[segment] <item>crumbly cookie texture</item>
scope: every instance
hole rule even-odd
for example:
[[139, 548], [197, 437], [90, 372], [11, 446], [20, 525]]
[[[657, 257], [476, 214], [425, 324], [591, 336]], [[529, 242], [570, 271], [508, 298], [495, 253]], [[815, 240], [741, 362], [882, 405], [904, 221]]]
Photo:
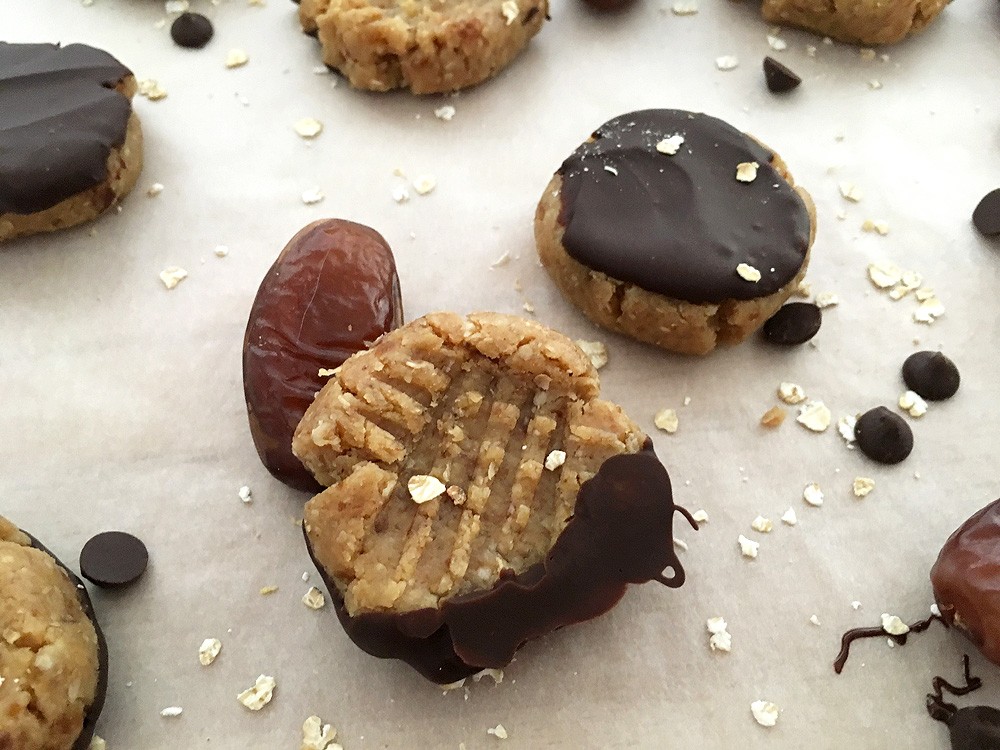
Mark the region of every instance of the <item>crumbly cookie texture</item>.
[[762, 0], [762, 14], [768, 22], [799, 27], [846, 42], [875, 45], [896, 43], [930, 23], [946, 5], [949, 0], [828, 0]]
[[94, 701], [98, 685], [98, 639], [94, 626], [81, 607], [74, 585], [51, 556], [31, 546], [29, 538], [6, 520], [0, 517], [0, 748], [15, 750], [70, 750], [81, 733], [87, 711]]
[[[139, 117], [133, 112], [129, 118], [124, 142], [119, 146], [112, 148], [107, 158], [107, 177], [103, 182], [66, 199], [47, 209], [31, 214], [0, 213], [0, 242], [18, 237], [61, 230], [92, 220], [123, 199], [135, 186], [142, 168], [143, 160], [143, 139]], [[130, 76], [119, 83], [116, 89], [131, 100], [136, 92], [137, 86], [134, 77]]]
[[[694, 303], [651, 292], [587, 267], [570, 256], [561, 242], [566, 228], [560, 223], [562, 175], [555, 174], [545, 190], [536, 211], [534, 230], [540, 260], [565, 296], [592, 320], [604, 327], [671, 351], [687, 354], [707, 354], [719, 344], [735, 344], [742, 341], [760, 327], [795, 291], [805, 275], [809, 259], [808, 251], [797, 275], [777, 292], [767, 296], [745, 300], [727, 300], [720, 303]], [[808, 209], [811, 226], [810, 247], [815, 235], [815, 206], [805, 189], [795, 187]], [[782, 159], [776, 153], [770, 163], [788, 183], [794, 186], [792, 177]]]
[[[449, 597], [494, 586], [502, 571], [520, 573], [542, 560], [572, 516], [580, 487], [612, 455], [639, 452], [646, 437], [618, 406], [597, 398], [600, 381], [589, 359], [570, 339], [531, 321], [505, 315], [435, 313], [389, 333], [371, 349], [353, 356], [321, 391], [299, 424], [292, 450], [328, 489], [306, 504], [305, 525], [315, 559], [336, 582], [350, 615], [366, 611], [407, 611], [436, 606]], [[562, 463], [545, 461], [555, 450], [566, 453]]]
[[548, 0], [307, 0], [302, 0], [298, 12], [303, 31], [317, 36], [323, 48], [323, 62], [344, 74], [354, 87], [378, 91], [407, 88], [418, 94], [449, 92], [477, 84], [495, 75], [512, 61], [540, 29], [548, 13]]

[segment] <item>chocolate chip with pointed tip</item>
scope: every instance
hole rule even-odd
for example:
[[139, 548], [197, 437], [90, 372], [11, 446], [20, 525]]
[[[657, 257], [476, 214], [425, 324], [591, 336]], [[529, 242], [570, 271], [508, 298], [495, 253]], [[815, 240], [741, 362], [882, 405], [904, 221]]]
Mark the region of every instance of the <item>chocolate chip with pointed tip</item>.
[[795, 302], [784, 305], [763, 325], [763, 335], [769, 343], [785, 346], [799, 345], [812, 339], [819, 332], [822, 322], [822, 314], [819, 307], [813, 303], [803, 302]]
[[171, 25], [170, 31], [171, 37], [177, 45], [185, 48], [200, 49], [207, 45], [215, 33], [211, 21], [203, 15], [191, 12], [185, 12], [176, 18]]
[[937, 401], [949, 398], [957, 392], [960, 384], [960, 374], [956, 365], [952, 360], [940, 352], [930, 351], [921, 351], [908, 356], [902, 367], [902, 375], [907, 387], [925, 399]]
[[774, 93], [784, 93], [792, 90], [801, 84], [802, 79], [786, 66], [779, 62], [770, 56], [764, 58], [763, 64], [763, 68], [766, 84], [769, 90]]
[[973, 224], [980, 233], [986, 236], [993, 236], [1000, 235], [1000, 187], [986, 194], [981, 200], [974, 211], [972, 217]]

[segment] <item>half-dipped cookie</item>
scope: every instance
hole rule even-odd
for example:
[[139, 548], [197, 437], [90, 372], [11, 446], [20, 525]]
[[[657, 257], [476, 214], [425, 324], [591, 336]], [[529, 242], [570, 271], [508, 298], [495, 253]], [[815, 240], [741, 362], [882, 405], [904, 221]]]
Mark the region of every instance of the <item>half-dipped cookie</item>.
[[0, 42], [0, 241], [20, 236], [67, 228], [95, 218], [118, 201], [133, 188], [142, 167], [142, 136], [139, 121], [130, 104], [137, 87], [132, 72], [108, 53], [82, 44], [13, 44]]
[[0, 690], [0, 748], [15, 750], [87, 750], [103, 704], [107, 686], [107, 648], [83, 583], [37, 541], [0, 516]]
[[629, 113], [606, 122], [562, 164], [543, 193], [535, 216], [535, 236], [540, 259], [565, 296], [597, 324], [672, 351], [702, 355], [721, 345], [743, 341], [776, 312], [804, 278], [815, 229], [815, 211], [807, 192], [797, 187], [780, 157], [751, 137], [716, 118], [686, 111], [658, 109]]
[[597, 373], [586, 356], [570, 339], [534, 322], [506, 315], [436, 313], [409, 323], [347, 360], [305, 413], [292, 442], [295, 453], [326, 489], [305, 505], [304, 526], [308, 548], [335, 599], [340, 620], [353, 641], [374, 656], [403, 659], [432, 681], [449, 683], [485, 668], [502, 668], [525, 641], [608, 611], [623, 595], [628, 584], [656, 580], [675, 588], [685, 577], [673, 548], [672, 522], [675, 511], [669, 478], [642, 431], [618, 406], [600, 399]]

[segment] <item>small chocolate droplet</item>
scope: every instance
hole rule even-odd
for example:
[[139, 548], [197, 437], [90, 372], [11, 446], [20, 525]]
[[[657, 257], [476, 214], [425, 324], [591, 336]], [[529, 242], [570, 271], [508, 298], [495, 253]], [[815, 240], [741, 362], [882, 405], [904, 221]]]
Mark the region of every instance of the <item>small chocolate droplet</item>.
[[769, 90], [774, 93], [784, 93], [792, 90], [801, 84], [802, 79], [789, 68], [773, 58], [768, 56], [764, 58], [763, 64], [763, 68], [766, 84]]
[[885, 464], [895, 464], [904, 460], [913, 449], [913, 434], [908, 424], [898, 415], [883, 406], [869, 410], [858, 419], [855, 426], [855, 436], [858, 446], [864, 454], [873, 460]]
[[1000, 235], [1000, 187], [990, 192], [982, 198], [973, 213], [972, 220], [975, 227], [981, 234], [988, 236]]
[[908, 388], [927, 400], [942, 400], [952, 397], [957, 391], [960, 384], [960, 374], [955, 363], [942, 353], [931, 351], [922, 351], [910, 355], [904, 362], [902, 369], [903, 378]]
[[171, 37], [178, 46], [195, 49], [203, 48], [213, 37], [214, 31], [211, 21], [203, 15], [191, 12], [184, 12], [173, 21], [170, 30]]
[[774, 344], [786, 346], [798, 345], [806, 342], [813, 338], [820, 329], [822, 321], [822, 314], [819, 307], [813, 303], [803, 302], [795, 302], [783, 306], [763, 325], [763, 334], [766, 340]]
[[146, 569], [148, 562], [148, 551], [143, 542], [134, 536], [124, 532], [111, 531], [100, 533], [92, 538], [85, 544], [80, 556], [80, 567], [82, 575], [88, 580], [98, 586], [108, 588], [117, 588], [127, 586], [138, 580]]

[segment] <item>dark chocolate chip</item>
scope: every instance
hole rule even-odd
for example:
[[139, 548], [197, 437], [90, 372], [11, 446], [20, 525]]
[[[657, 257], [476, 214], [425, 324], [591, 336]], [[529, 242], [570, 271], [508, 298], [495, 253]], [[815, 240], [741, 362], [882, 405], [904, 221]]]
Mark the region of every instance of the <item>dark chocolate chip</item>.
[[769, 56], [764, 58], [763, 63], [763, 69], [767, 88], [773, 93], [785, 93], [792, 90], [801, 84], [802, 79], [786, 66]]
[[974, 706], [960, 709], [956, 712], [949, 725], [949, 731], [952, 750], [1000, 750], [1000, 710], [989, 706]]
[[124, 587], [137, 581], [145, 571], [148, 561], [148, 552], [143, 542], [134, 536], [124, 532], [110, 531], [97, 534], [85, 544], [80, 556], [80, 566], [82, 575], [97, 586], [109, 588]]
[[770, 343], [787, 346], [798, 345], [806, 342], [813, 338], [820, 329], [822, 321], [822, 314], [819, 307], [813, 303], [801, 302], [795, 302], [782, 306], [763, 326], [763, 335]]
[[1000, 187], [990, 192], [982, 198], [973, 213], [972, 220], [975, 227], [982, 235], [993, 236], [1000, 234]]
[[185, 48], [202, 49], [213, 37], [214, 31], [211, 21], [203, 15], [191, 12], [184, 12], [173, 21], [170, 30], [171, 37], [177, 45]]
[[949, 398], [957, 392], [960, 384], [960, 374], [954, 362], [940, 352], [922, 351], [910, 355], [904, 362], [902, 369], [903, 378], [908, 388], [925, 399], [937, 401]]
[[886, 408], [880, 406], [868, 411], [857, 420], [854, 431], [858, 446], [865, 455], [877, 462], [887, 464], [895, 464], [904, 460], [913, 449], [913, 437], [911, 429], [903, 418]]

